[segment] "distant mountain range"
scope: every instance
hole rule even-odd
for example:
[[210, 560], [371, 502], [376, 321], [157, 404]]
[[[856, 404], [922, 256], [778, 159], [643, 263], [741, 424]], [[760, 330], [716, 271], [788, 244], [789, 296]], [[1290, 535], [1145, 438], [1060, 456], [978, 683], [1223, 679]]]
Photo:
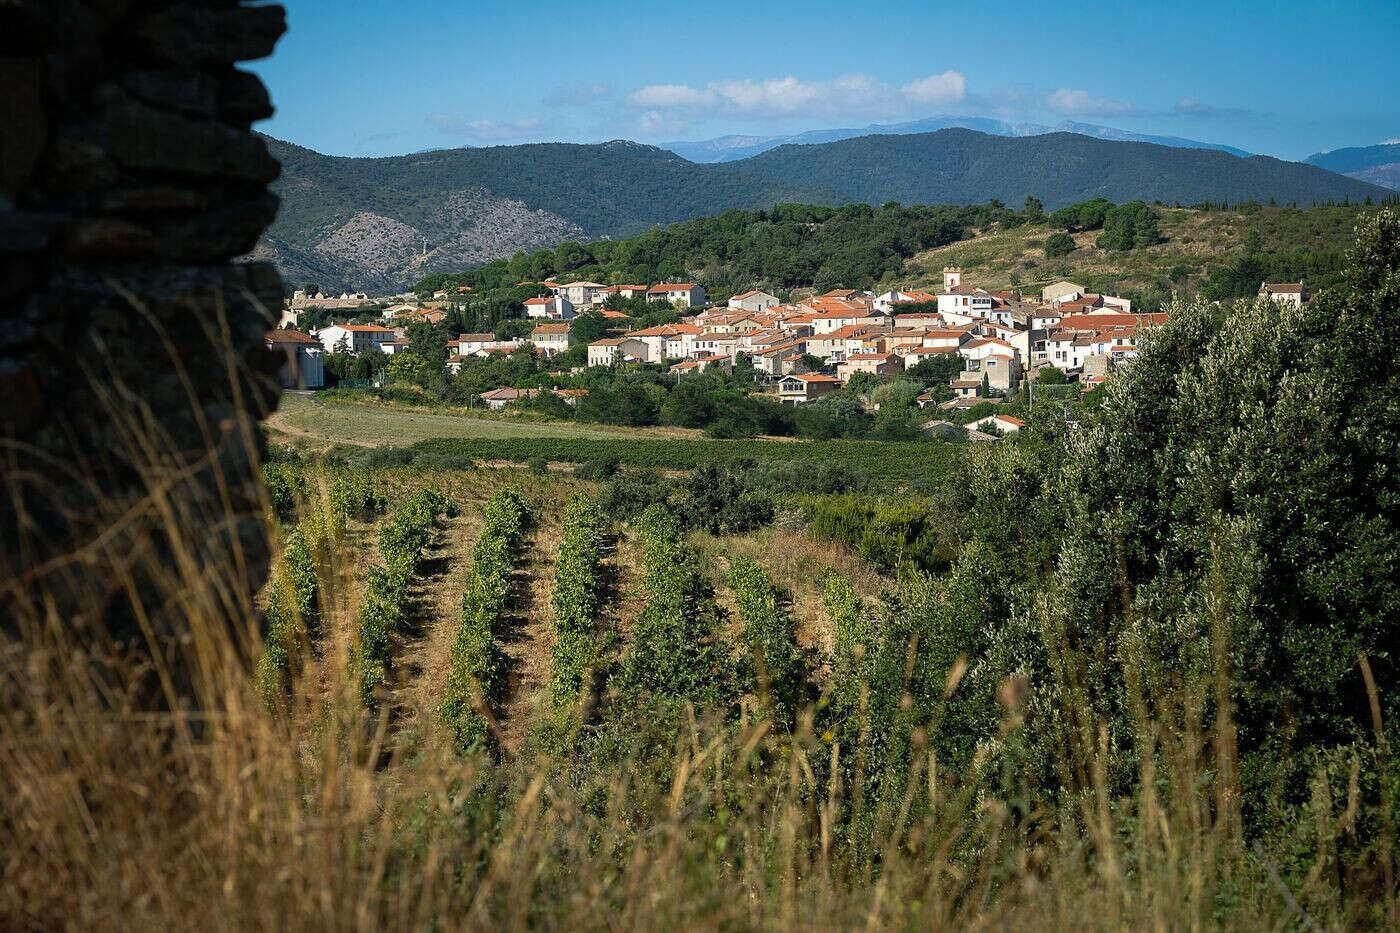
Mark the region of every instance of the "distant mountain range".
[[275, 187], [283, 199], [281, 212], [254, 254], [277, 263], [290, 283], [380, 290], [403, 287], [430, 272], [454, 270], [567, 240], [634, 235], [655, 226], [740, 208], [761, 208], [787, 202], [827, 204], [900, 202], [907, 204], [976, 203], [995, 198], [1014, 206], [1034, 194], [1050, 209], [1094, 197], [1187, 203], [1254, 200], [1301, 204], [1386, 197], [1388, 190], [1313, 166], [1258, 156], [1239, 158], [1221, 151], [1109, 140], [1071, 132], [1009, 137], [953, 127], [930, 133], [864, 136], [819, 144], [786, 144], [744, 159], [700, 164], [662, 148], [623, 141], [587, 145], [558, 143], [443, 150], [389, 158], [335, 158], [271, 138], [266, 141], [284, 169]]
[[1108, 127], [1068, 121], [1052, 126], [1030, 123], [1014, 123], [983, 117], [937, 116], [915, 121], [896, 124], [871, 124], [862, 128], [843, 128], [815, 130], [793, 135], [767, 136], [728, 135], [700, 141], [682, 141], [659, 144], [663, 147], [697, 163], [724, 162], [747, 158], [786, 144], [818, 144], [871, 135], [906, 135], [927, 133], [950, 128], [965, 128], [997, 136], [1016, 137], [1041, 135], [1058, 132], [1074, 133], [1107, 140], [1145, 142], [1179, 148], [1216, 150], [1245, 158], [1252, 153], [1234, 147], [1171, 136], [1149, 135]]
[[1372, 146], [1345, 148], [1309, 156], [1305, 161], [1310, 164], [1357, 179], [1395, 190], [1400, 190], [1400, 143], [1384, 143]]

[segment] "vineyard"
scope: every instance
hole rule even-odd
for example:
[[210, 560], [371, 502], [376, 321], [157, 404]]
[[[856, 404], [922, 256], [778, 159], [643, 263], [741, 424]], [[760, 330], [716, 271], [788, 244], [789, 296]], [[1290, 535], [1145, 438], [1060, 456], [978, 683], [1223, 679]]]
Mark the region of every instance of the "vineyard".
[[[342, 679], [365, 717], [404, 730], [396, 744], [441, 741], [460, 756], [509, 754], [522, 741], [564, 743], [598, 721], [608, 689], [709, 704], [752, 696], [756, 707], [778, 711], [791, 723], [802, 701], [816, 695], [807, 677], [817, 646], [829, 641], [827, 617], [820, 605], [822, 578], [835, 565], [851, 573], [868, 598], [886, 582], [838, 545], [807, 539], [803, 533], [766, 527], [743, 537], [690, 532], [666, 503], [654, 503], [627, 522], [607, 513], [600, 501], [608, 491], [595, 482], [555, 475], [546, 483], [525, 484], [515, 470], [359, 470], [280, 464], [265, 470], [284, 544], [262, 598], [270, 629], [254, 678], [268, 709], [285, 713], [298, 688]], [[508, 648], [521, 642], [527, 613], [543, 618], [540, 643], [524, 646], [549, 668], [532, 694], [513, 697]], [[798, 573], [807, 578], [802, 624], [771, 583], [770, 573]], [[448, 550], [451, 537], [466, 556], [456, 573], [428, 569], [431, 554]], [[411, 659], [416, 649], [444, 644], [445, 667]], [[528, 579], [526, 551], [532, 545], [543, 551], [536, 563], [553, 572]], [[453, 600], [461, 609], [451, 617], [425, 616], [425, 606]], [[505, 733], [510, 707], [524, 711], [530, 722]], [[531, 587], [546, 591], [542, 600], [526, 599]], [[530, 532], [544, 525], [550, 529], [530, 542]], [[792, 562], [806, 555], [801, 572]]]
[[[1025, 696], [1025, 630], [1014, 623], [993, 635], [1011, 596], [996, 572], [997, 525], [940, 527], [938, 541], [960, 540], [960, 561], [924, 559], [948, 501], [807, 492], [766, 505], [757, 524], [720, 521], [727, 505], [751, 496], [730, 466], [704, 463], [688, 479], [665, 484], [647, 472], [522, 472], [512, 467], [354, 469], [313, 462], [269, 465], [266, 480], [283, 547], [262, 598], [270, 629], [254, 678], [268, 713], [306, 735], [322, 734], [330, 711], [342, 742], [363, 743], [366, 772], [407, 867], [436, 850], [452, 883], [439, 896], [495, 888], [493, 909], [513, 911], [545, 892], [561, 901], [544, 911], [557, 924], [578, 892], [569, 877], [612, 877], [627, 852], [658, 835], [679, 859], [718, 858], [715, 870], [794, 896], [787, 924], [817, 925], [853, 903], [798, 874], [835, 880], [885, 878], [928, 906], [889, 908], [890, 915], [958, 927], [987, 909], [989, 892], [1007, 886], [1005, 911], [1058, 875], [1081, 882], [1080, 848], [1140, 833], [1151, 852], [1117, 855], [1128, 865], [1173, 865], [1173, 834], [1225, 834], [1229, 811], [1201, 817], [1210, 782], [1117, 815], [1103, 809], [1050, 813], [1057, 770], [1081, 768], [1088, 799], [1107, 792], [1111, 776], [1100, 735], [1058, 747], [1036, 743], [1025, 723], [1053, 730], [1057, 718]], [[983, 514], [1000, 515], [999, 489], [1027, 481], [1028, 448], [973, 452], [974, 480], [959, 493]], [[1196, 918], [1218, 910], [1219, 886], [1208, 896], [1179, 887], [1172, 867], [1151, 867], [1135, 881]], [[1232, 892], [1268, 913], [1272, 861], [1231, 856]], [[1200, 767], [1210, 742], [1160, 733], [1150, 743], [1168, 769]], [[674, 883], [679, 863], [625, 868], [629, 884]], [[502, 860], [533, 859], [547, 874], [531, 882], [499, 875]], [[1114, 899], [1104, 908], [1143, 922], [1148, 904]], [[1063, 922], [1079, 909], [1058, 895], [1046, 908]], [[1084, 834], [1068, 849], [1051, 841], [1052, 831]], [[1283, 830], [1306, 853], [1312, 836]], [[566, 453], [586, 464], [599, 450]], [[626, 461], [656, 465], [644, 451]], [[1173, 703], [1169, 685], [1153, 702]], [[690, 904], [699, 891], [672, 892]]]
[[960, 447], [946, 442], [887, 442], [848, 440], [830, 441], [733, 440], [729, 441], [636, 438], [606, 439], [527, 438], [501, 439], [434, 439], [417, 442], [409, 450], [430, 459], [449, 457], [465, 461], [512, 461], [521, 463], [536, 459], [567, 463], [609, 461], [632, 466], [680, 470], [744, 460], [812, 465], [839, 465], [904, 482], [917, 477], [929, 482], [950, 474], [958, 462]]

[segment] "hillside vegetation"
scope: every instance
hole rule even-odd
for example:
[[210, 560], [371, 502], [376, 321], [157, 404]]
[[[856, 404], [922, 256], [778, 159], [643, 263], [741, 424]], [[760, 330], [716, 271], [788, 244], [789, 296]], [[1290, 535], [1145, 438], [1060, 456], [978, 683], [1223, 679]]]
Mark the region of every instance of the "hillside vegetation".
[[[823, 291], [833, 287], [885, 289], [900, 287], [939, 290], [944, 265], [962, 266], [970, 281], [986, 288], [1019, 288], [1030, 293], [1058, 279], [1072, 279], [1096, 291], [1126, 295], [1156, 307], [1175, 293], [1223, 298], [1253, 295], [1261, 280], [1294, 281], [1304, 277], [1314, 287], [1338, 283], [1357, 221], [1378, 208], [1363, 206], [1299, 208], [1250, 203], [1231, 208], [1144, 206], [1156, 220], [1156, 241], [1122, 249], [1100, 246], [1102, 220], [1088, 230], [1031, 202], [1016, 211], [996, 202], [962, 207], [919, 207], [848, 205], [838, 208], [786, 205], [767, 211], [736, 211], [686, 222], [623, 240], [564, 243], [554, 249], [524, 253], [466, 272], [428, 276], [414, 286], [425, 297], [440, 287], [472, 286], [468, 308], [518, 300], [516, 282], [557, 278], [629, 283], [677, 280], [700, 281], [713, 301], [756, 287], [785, 297], [798, 290]], [[1070, 229], [1070, 252], [1046, 257], [1049, 238]]]
[[[741, 208], [754, 209], [790, 202], [832, 205], [846, 203], [965, 204], [997, 199], [1014, 204], [1034, 195], [1051, 208], [1094, 197], [1174, 203], [1262, 201], [1309, 204], [1384, 197], [1386, 190], [1310, 166], [1261, 157], [1239, 158], [1220, 152], [1098, 139], [1067, 133], [1007, 139], [960, 128], [932, 133], [865, 137], [816, 145], [787, 145], [741, 161], [698, 165], [659, 148], [620, 141], [593, 145], [551, 144], [446, 150], [379, 159], [329, 157], [274, 139], [267, 143], [284, 168], [274, 188], [284, 200], [264, 246], [289, 271], [310, 267], [354, 273], [376, 281], [408, 281], [411, 277], [562, 240], [578, 229], [584, 237], [628, 236], [656, 226]], [[429, 239], [430, 256], [409, 262], [406, 245]]]
[[1048, 259], [1045, 250], [1050, 228], [1025, 225], [982, 230], [975, 236], [910, 257], [899, 280], [917, 288], [937, 288], [944, 265], [960, 265], [969, 279], [989, 289], [1017, 288], [1032, 294], [1051, 282], [1068, 278], [1094, 291], [1130, 296], [1149, 306], [1158, 306], [1174, 293], [1193, 296], [1207, 290], [1248, 253], [1257, 260], [1237, 288], [1209, 296], [1219, 298], [1251, 296], [1262, 281], [1306, 281], [1315, 288], [1338, 283], [1345, 265], [1345, 252], [1360, 218], [1376, 209], [1363, 206], [1298, 208], [1254, 204], [1232, 209], [1156, 207], [1161, 240], [1156, 244], [1124, 251], [1097, 247], [1097, 230], [1072, 232], [1073, 251]]

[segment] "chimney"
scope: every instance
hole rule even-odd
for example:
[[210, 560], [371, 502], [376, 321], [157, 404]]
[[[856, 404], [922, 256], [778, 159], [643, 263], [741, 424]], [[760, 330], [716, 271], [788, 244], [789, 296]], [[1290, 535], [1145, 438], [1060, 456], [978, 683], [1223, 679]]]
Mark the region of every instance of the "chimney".
[[962, 271], [960, 267], [952, 266], [946, 266], [943, 270], [944, 292], [949, 291], [957, 287], [961, 284], [961, 275]]

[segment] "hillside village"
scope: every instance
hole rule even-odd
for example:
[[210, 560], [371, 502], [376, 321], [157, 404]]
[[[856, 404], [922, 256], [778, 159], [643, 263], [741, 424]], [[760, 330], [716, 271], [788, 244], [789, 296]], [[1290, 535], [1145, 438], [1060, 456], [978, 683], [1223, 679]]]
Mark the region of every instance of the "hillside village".
[[[792, 303], [764, 291], [749, 290], [718, 304], [708, 303], [704, 287], [694, 282], [608, 285], [588, 281], [539, 283], [539, 296], [523, 301], [525, 318], [535, 323], [527, 335], [503, 339], [490, 332], [460, 334], [447, 345], [446, 370], [455, 375], [466, 361], [529, 350], [544, 360], [557, 359], [577, 345], [573, 324], [581, 314], [597, 314], [608, 324], [607, 336], [586, 343], [586, 362], [569, 369], [646, 367], [662, 369], [677, 380], [715, 369], [731, 373], [739, 360], [751, 362], [758, 392], [787, 406], [813, 402], [850, 384], [860, 373], [877, 380], [900, 375], [930, 361], [942, 361], [948, 382], [928, 385], [916, 404], [949, 412], [1015, 397], [1026, 380], [1078, 384], [1085, 392], [1104, 381], [1111, 369], [1135, 357], [1138, 334], [1167, 320], [1167, 313], [1136, 313], [1129, 299], [1091, 292], [1073, 281], [1054, 282], [1034, 294], [1003, 290], [989, 291], [964, 280], [961, 268], [945, 266], [941, 291], [891, 290], [883, 293], [839, 288]], [[312, 306], [350, 308], [363, 304], [369, 296], [351, 293], [336, 298], [298, 293], [284, 309], [282, 329], [268, 333], [268, 345], [287, 354], [281, 378], [286, 387], [319, 388], [326, 384], [324, 354], [380, 352], [391, 356], [409, 349], [406, 328], [415, 322], [439, 323], [447, 316], [440, 304], [455, 297], [442, 290], [425, 303], [403, 295], [388, 301], [379, 324], [330, 323], [309, 333], [295, 329], [299, 311]], [[613, 297], [668, 304], [678, 313], [676, 322], [636, 328], [630, 315], [605, 307]], [[1259, 297], [1299, 305], [1309, 298], [1303, 283], [1261, 283]], [[540, 389], [501, 386], [479, 396], [491, 410], [537, 395]], [[1003, 433], [1013, 433], [1022, 422], [999, 414], [983, 420]], [[586, 389], [555, 389], [557, 395], [573, 405]]]

